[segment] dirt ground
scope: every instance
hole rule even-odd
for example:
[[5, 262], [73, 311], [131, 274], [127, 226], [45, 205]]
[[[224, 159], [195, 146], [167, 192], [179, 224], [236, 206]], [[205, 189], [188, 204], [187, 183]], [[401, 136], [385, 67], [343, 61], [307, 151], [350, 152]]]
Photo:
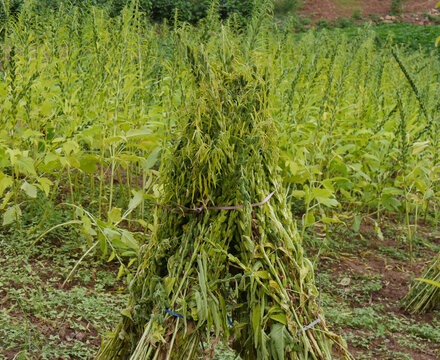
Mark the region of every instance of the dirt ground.
[[[303, 6], [299, 11], [299, 13], [314, 20], [322, 19], [331, 20], [337, 19], [339, 17], [351, 17], [356, 9], [362, 9], [362, 16], [366, 17], [371, 14], [376, 14], [381, 16], [385, 16], [390, 13], [391, 7], [391, 0], [305, 0]], [[404, 0], [402, 6], [402, 17], [414, 18], [419, 17], [425, 12], [431, 12], [435, 7], [438, 1], [436, 0]]]
[[[389, 221], [381, 226], [384, 233], [383, 241], [378, 237], [373, 223], [365, 222], [357, 235], [346, 235], [350, 232], [337, 233], [333, 234], [335, 240], [330, 247], [329, 254], [321, 257], [316, 274], [323, 274], [329, 279], [329, 283], [323, 283], [323, 291], [334, 301], [327, 309], [328, 321], [335, 326], [334, 330], [346, 338], [350, 351], [356, 359], [395, 360], [399, 359], [426, 360], [440, 359], [440, 340], [431, 329], [438, 329], [440, 312], [436, 311], [421, 315], [410, 314], [400, 307], [400, 302], [407, 292], [413, 278], [420, 277], [436, 253], [433, 249], [440, 245], [440, 237], [435, 228], [422, 225], [419, 228], [419, 242], [412, 264], [410, 260], [405, 235], [399, 224]], [[426, 326], [427, 331], [423, 334], [417, 332]]]

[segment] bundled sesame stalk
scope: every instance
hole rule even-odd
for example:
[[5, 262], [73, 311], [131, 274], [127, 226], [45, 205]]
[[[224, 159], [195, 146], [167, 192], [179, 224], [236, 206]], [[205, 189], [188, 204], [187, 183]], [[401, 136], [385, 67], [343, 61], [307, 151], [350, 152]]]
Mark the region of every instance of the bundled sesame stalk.
[[434, 310], [440, 303], [440, 252], [434, 259], [428, 268], [422, 276], [422, 278], [415, 279], [415, 280], [406, 296], [402, 299], [402, 307], [411, 313], [425, 313]]
[[176, 138], [163, 158], [161, 173], [163, 195], [157, 210], [152, 239], [142, 254], [143, 260], [130, 287], [131, 299], [115, 332], [103, 345], [96, 359], [195, 359], [201, 356], [212, 358], [212, 347], [219, 341], [225, 341], [244, 359], [333, 359], [332, 351], [337, 351], [343, 359], [350, 358], [341, 339], [327, 329], [315, 284], [313, 265], [303, 254], [300, 238], [286, 202], [286, 193], [278, 172], [278, 154], [274, 124], [270, 116], [271, 80], [267, 70], [245, 65], [239, 56], [222, 63], [210, 64], [204, 54], [188, 47], [187, 56], [196, 90], [189, 105], [180, 115]]

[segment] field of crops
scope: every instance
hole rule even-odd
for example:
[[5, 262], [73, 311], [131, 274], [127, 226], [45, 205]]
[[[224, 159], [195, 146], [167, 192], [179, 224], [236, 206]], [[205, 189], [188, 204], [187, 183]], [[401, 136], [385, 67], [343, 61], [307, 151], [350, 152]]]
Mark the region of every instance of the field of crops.
[[[133, 277], [158, 222], [157, 204], [164, 204], [164, 184], [178, 181], [163, 179], [165, 169], [178, 135], [185, 132], [185, 121], [204, 118], [209, 113], [198, 100], [201, 96], [197, 69], [208, 63], [213, 75], [238, 68], [269, 90], [243, 100], [243, 114], [264, 104], [275, 126], [264, 135], [277, 143], [280, 155], [276, 165], [288, 198], [284, 199], [295, 216], [295, 240], [304, 245], [316, 271], [322, 272], [323, 305], [329, 327], [346, 336], [353, 354], [362, 359], [436, 359], [440, 348], [439, 282], [440, 266], [434, 262], [429, 273], [431, 283], [419, 281], [418, 294], [406, 300], [407, 310], [402, 310], [381, 336], [384, 340], [394, 333], [405, 334], [406, 342], [375, 353], [372, 348], [381, 346], [377, 339], [364, 340], [378, 331], [381, 307], [365, 314], [346, 305], [366, 292], [370, 294], [370, 305], [383, 285], [374, 290], [379, 278], [360, 272], [354, 277], [338, 265], [352, 251], [349, 261], [366, 264], [372, 249], [381, 249], [384, 260], [392, 253], [406, 279], [398, 285], [403, 298], [415, 274], [419, 277], [440, 250], [438, 226], [440, 218], [440, 64], [438, 53], [395, 46], [390, 39], [376, 37], [374, 29], [360, 28], [348, 38], [341, 31], [311, 31], [299, 35], [273, 23], [264, 13], [254, 17], [246, 29], [233, 19], [222, 24], [213, 13], [196, 28], [176, 21], [167, 25], [151, 25], [135, 9], [127, 9], [118, 17], [110, 18], [104, 9], [92, 8], [87, 11], [66, 9], [41, 16], [23, 13], [7, 25], [0, 53], [0, 210], [2, 218], [0, 249], [0, 263], [9, 274], [0, 278], [0, 333], [8, 342], [0, 340], [0, 359], [90, 358], [97, 352], [98, 338], [113, 327], [126, 301], [126, 285]], [[227, 140], [220, 136], [211, 142], [196, 128], [187, 143], [198, 147], [189, 163], [209, 157], [209, 166], [201, 171], [196, 183], [186, 185], [194, 197], [196, 189], [216, 187], [216, 176], [223, 171], [225, 154], [215, 147]], [[47, 339], [58, 332], [60, 322], [75, 321], [75, 316], [66, 318], [69, 296], [76, 299], [74, 311], [88, 315], [70, 337]], [[212, 118], [234, 119], [238, 114], [227, 114], [221, 102], [215, 109], [210, 102]], [[54, 279], [51, 287], [35, 277], [49, 266], [55, 268], [44, 279]], [[337, 302], [353, 317], [342, 321]], [[92, 278], [93, 286], [81, 292], [81, 286]], [[325, 265], [339, 269], [337, 274], [323, 270]], [[196, 197], [191, 205], [200, 206], [205, 199]], [[221, 350], [219, 358], [231, 356], [228, 350]], [[271, 189], [251, 190], [264, 196]], [[409, 313], [430, 311], [429, 317]], [[49, 297], [46, 307], [34, 307]], [[99, 318], [95, 306], [106, 309]], [[206, 94], [223, 90], [206, 87]], [[337, 280], [340, 285], [335, 291], [331, 284]], [[29, 284], [20, 283], [27, 273]], [[226, 100], [231, 89], [224, 88]], [[18, 334], [26, 323], [26, 333]]]

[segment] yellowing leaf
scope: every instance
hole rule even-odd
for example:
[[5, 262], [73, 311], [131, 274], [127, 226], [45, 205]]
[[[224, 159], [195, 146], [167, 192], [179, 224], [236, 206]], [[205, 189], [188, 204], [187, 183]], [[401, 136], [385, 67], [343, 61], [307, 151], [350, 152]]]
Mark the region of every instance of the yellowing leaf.
[[72, 156], [68, 156], [67, 159], [68, 163], [70, 167], [79, 169], [80, 167], [80, 162], [77, 157]]
[[122, 218], [121, 213], [121, 209], [119, 208], [112, 208], [108, 213], [108, 218], [112, 223], [116, 223], [120, 221], [121, 221]]
[[308, 225], [314, 224], [316, 221], [316, 220], [312, 212], [308, 212], [304, 218], [305, 224]]
[[321, 221], [326, 224], [338, 223], [342, 223], [342, 221], [336, 218], [323, 217], [322, 216]]
[[18, 167], [19, 171], [27, 175], [36, 175], [36, 172], [34, 166], [33, 161], [31, 158], [23, 156], [18, 156], [15, 160], [15, 165]]
[[114, 250], [113, 250], [110, 256], [109, 255], [109, 260], [108, 258], [107, 262], [110, 262], [115, 258], [116, 254]]
[[144, 128], [142, 129], [134, 129], [127, 131], [126, 136], [126, 138], [138, 137], [142, 137], [146, 135], [150, 135], [152, 132], [151, 128]]
[[5, 190], [9, 187], [13, 185], [13, 181], [11, 177], [1, 172], [0, 173], [0, 196], [2, 195]]
[[21, 187], [21, 191], [22, 189], [26, 194], [28, 196], [32, 198], [36, 198], [37, 196], [37, 187], [33, 185], [26, 182], [24, 182]]
[[125, 309], [121, 311], [121, 315], [126, 317], [130, 319], [132, 321], [134, 321], [131, 314], [131, 310], [128, 308]]
[[280, 289], [280, 288], [277, 282], [276, 282], [272, 280], [269, 281], [269, 286], [273, 289], [277, 291], [281, 290]]
[[52, 181], [46, 178], [43, 177], [38, 179], [40, 189], [48, 196], [50, 192], [50, 187], [53, 185]]
[[22, 213], [20, 208], [19, 205], [13, 205], [7, 209], [3, 215], [3, 226], [10, 224], [17, 220], [21, 217]]
[[348, 277], [346, 277], [342, 279], [339, 284], [343, 286], [347, 286], [351, 283], [351, 279]]
[[120, 279], [124, 272], [124, 266], [125, 265], [121, 264], [118, 271], [117, 278]]
[[374, 227], [379, 239], [382, 241], [384, 241], [384, 238], [381, 230], [378, 224], [376, 223], [378, 222], [375, 222]]
[[429, 146], [430, 141], [428, 140], [429, 141], [419, 142], [415, 142], [413, 145], [413, 149], [412, 154], [415, 155], [419, 154], [420, 153]]
[[280, 323], [284, 325], [287, 325], [287, 319], [285, 314], [283, 313], [280, 313], [271, 315], [270, 316], [271, 319]]
[[420, 278], [416, 278], [415, 280], [424, 282], [429, 284], [440, 288], [440, 283], [436, 281], [433, 280]]
[[72, 153], [78, 152], [79, 150], [79, 145], [74, 141], [66, 141], [68, 142], [64, 143], [62, 147], [66, 155], [70, 155]]
[[51, 104], [49, 100], [45, 100], [41, 106], [40, 111], [41, 115], [44, 116], [49, 116], [51, 114], [51, 110], [52, 108]]
[[9, 202], [9, 200], [13, 197], [11, 196], [15, 193], [12, 191], [8, 191], [5, 196], [4, 195], [3, 201], [0, 207], [0, 210], [6, 209], [5, 208]]
[[86, 173], [91, 174], [95, 173], [98, 169], [97, 165], [98, 159], [96, 156], [90, 155], [86, 155], [80, 159], [80, 164], [79, 168]]
[[132, 199], [130, 200], [128, 208], [128, 211], [131, 211], [137, 207], [142, 202], [143, 198], [143, 191], [139, 190], [140, 191], [132, 191], [133, 195], [134, 195]]
[[256, 271], [254, 274], [258, 277], [265, 280], [270, 279], [269, 273], [266, 271]]
[[296, 198], [303, 198], [305, 196], [305, 192], [300, 190], [295, 190], [291, 192], [292, 196], [294, 196]]

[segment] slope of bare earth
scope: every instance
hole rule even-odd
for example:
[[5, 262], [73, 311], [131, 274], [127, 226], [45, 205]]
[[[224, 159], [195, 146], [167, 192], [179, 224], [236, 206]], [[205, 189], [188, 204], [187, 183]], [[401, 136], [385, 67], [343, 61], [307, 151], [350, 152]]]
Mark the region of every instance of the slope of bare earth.
[[[371, 14], [376, 14], [381, 16], [385, 16], [391, 12], [391, 0], [305, 0], [303, 6], [298, 12], [302, 15], [306, 16], [314, 20], [322, 19], [333, 20], [339, 17], [348, 17], [352, 16], [355, 10], [361, 10], [364, 17], [365, 17]], [[432, 12], [438, 1], [436, 0], [404, 0], [402, 3], [402, 16], [409, 15], [421, 15], [426, 12]]]

